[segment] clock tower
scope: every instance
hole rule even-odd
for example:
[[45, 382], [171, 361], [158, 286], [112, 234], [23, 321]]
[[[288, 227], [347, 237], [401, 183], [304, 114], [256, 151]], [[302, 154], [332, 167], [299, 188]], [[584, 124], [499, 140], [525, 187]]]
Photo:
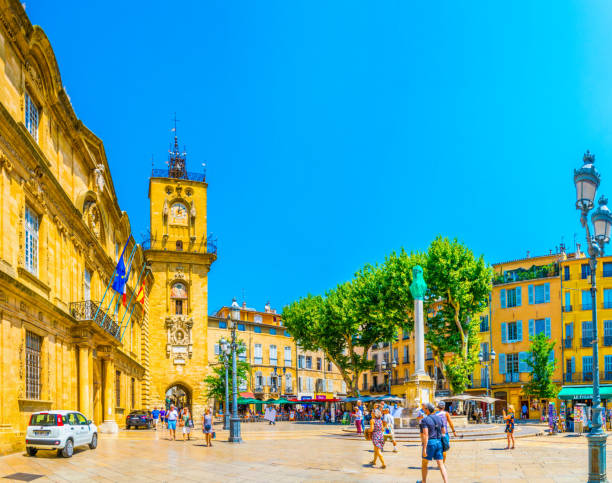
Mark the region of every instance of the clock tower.
[[186, 152], [181, 153], [175, 131], [174, 146], [169, 152], [168, 169], [153, 169], [149, 185], [150, 215], [150, 242], [146, 249], [146, 257], [154, 277], [153, 287], [150, 293], [148, 335], [149, 345], [144, 363], [146, 371], [143, 399], [147, 408], [175, 405], [190, 407], [194, 416], [199, 417], [205, 407], [204, 382], [208, 368], [207, 339], [207, 314], [208, 274], [211, 265], [216, 259], [216, 244], [207, 237], [207, 186], [205, 173], [187, 172]]

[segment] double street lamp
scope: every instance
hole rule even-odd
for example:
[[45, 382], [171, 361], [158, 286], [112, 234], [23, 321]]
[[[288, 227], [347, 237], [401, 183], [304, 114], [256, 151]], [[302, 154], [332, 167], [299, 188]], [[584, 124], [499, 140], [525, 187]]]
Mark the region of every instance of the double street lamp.
[[[384, 359], [381, 364], [382, 371], [386, 373], [388, 376], [388, 394], [391, 394], [392, 376], [392, 371], [396, 368], [398, 364], [397, 360], [393, 359], [392, 362], [388, 362], [388, 364]], [[387, 368], [388, 365], [388, 370]]]
[[[478, 355], [478, 359], [481, 364], [485, 363], [486, 371], [486, 382], [487, 396], [491, 397], [490, 396], [490, 384], [491, 370], [494, 364], [496, 356], [496, 352], [493, 349], [487, 359], [481, 350]], [[488, 403], [488, 413], [487, 422], [491, 423], [492, 414], [491, 409], [491, 403]]]
[[234, 297], [231, 307], [230, 313], [227, 318], [230, 325], [231, 333], [231, 341], [230, 346], [232, 357], [232, 414], [230, 420], [230, 429], [229, 442], [238, 443], [242, 443], [240, 423], [240, 419], [238, 415], [237, 402], [237, 364], [236, 359], [239, 346], [236, 339], [236, 333], [237, 325], [240, 319], [240, 307]]
[[599, 206], [591, 215], [591, 221], [593, 225], [593, 233], [591, 233], [587, 215], [593, 209], [597, 189], [600, 183], [600, 176], [594, 166], [595, 156], [587, 150], [583, 158], [583, 165], [580, 169], [574, 170], [574, 181], [576, 189], [576, 208], [581, 211], [580, 221], [586, 232], [590, 268], [593, 338], [592, 348], [593, 354], [593, 393], [592, 428], [588, 436], [589, 455], [588, 459], [589, 473], [588, 482], [607, 482], [606, 471], [606, 444], [607, 436], [603, 429], [603, 424], [600, 391], [600, 381], [598, 351], [598, 336], [596, 290], [596, 273], [597, 257], [604, 255], [604, 247], [610, 240], [610, 231], [612, 224], [612, 215], [607, 206], [608, 200], [603, 196], [598, 200]]

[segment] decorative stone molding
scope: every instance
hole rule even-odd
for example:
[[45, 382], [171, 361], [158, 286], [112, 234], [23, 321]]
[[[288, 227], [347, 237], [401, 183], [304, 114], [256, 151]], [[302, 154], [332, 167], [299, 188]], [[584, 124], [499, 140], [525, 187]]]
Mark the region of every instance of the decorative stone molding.
[[13, 165], [6, 155], [2, 154], [0, 154], [0, 169], [2, 169], [9, 173], [13, 170]]
[[43, 173], [41, 167], [37, 167], [34, 169], [29, 169], [29, 177], [26, 181], [26, 185], [31, 193], [35, 199], [40, 205], [42, 209], [47, 213], [48, 209], [45, 198], [45, 188], [43, 180]]
[[191, 359], [193, 350], [192, 339], [192, 335], [193, 319], [185, 315], [174, 315], [166, 317], [165, 324], [167, 334], [166, 357], [172, 358], [175, 364], [184, 364], [186, 358]]

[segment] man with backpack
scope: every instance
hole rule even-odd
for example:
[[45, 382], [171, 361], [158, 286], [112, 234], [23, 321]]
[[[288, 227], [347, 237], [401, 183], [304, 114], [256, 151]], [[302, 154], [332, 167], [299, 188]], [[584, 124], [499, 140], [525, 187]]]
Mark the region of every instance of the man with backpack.
[[445, 433], [445, 429], [438, 417], [434, 415], [435, 409], [434, 405], [430, 403], [424, 403], [423, 406], [426, 414], [420, 422], [419, 426], [422, 445], [422, 483], [426, 483], [428, 470], [428, 461], [435, 460], [440, 470], [444, 483], [447, 483], [447, 474], [443, 459], [443, 451], [442, 438]]

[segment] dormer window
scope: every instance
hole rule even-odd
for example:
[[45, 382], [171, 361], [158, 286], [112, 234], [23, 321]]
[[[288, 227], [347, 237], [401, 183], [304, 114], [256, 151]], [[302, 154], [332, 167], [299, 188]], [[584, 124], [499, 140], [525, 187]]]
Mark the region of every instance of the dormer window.
[[33, 100], [27, 91], [25, 94], [25, 124], [26, 128], [30, 133], [33, 137], [35, 141], [38, 141], [39, 110]]

